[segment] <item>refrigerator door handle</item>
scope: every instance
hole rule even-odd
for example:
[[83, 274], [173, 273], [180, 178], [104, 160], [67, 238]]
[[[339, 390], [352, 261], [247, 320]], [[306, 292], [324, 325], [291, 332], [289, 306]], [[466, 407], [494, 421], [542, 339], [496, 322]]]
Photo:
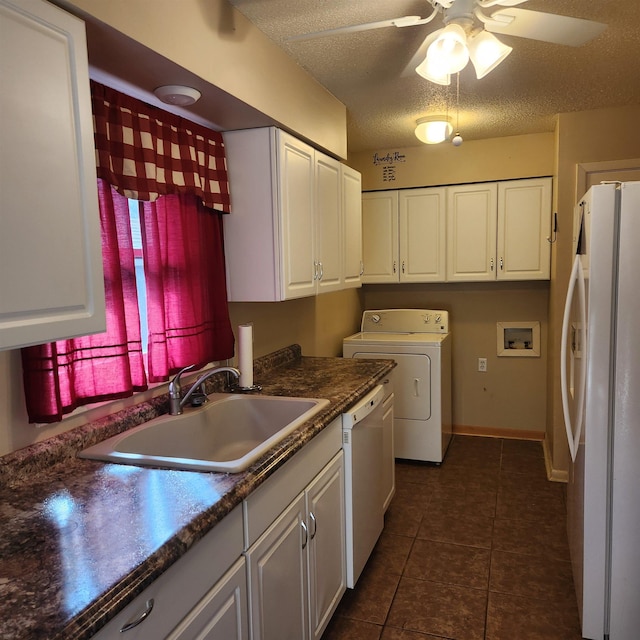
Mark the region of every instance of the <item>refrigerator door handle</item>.
[[582, 429], [585, 390], [586, 358], [586, 336], [583, 335], [582, 346], [581, 370], [579, 374], [579, 384], [576, 404], [577, 408], [576, 424], [572, 426], [569, 404], [567, 377], [567, 357], [568, 335], [571, 308], [575, 293], [576, 283], [578, 287], [578, 294], [580, 314], [580, 326], [584, 332], [586, 328], [586, 314], [584, 277], [581, 265], [580, 255], [576, 255], [569, 282], [563, 318], [561, 344], [561, 394], [565, 425], [571, 458], [575, 462]]

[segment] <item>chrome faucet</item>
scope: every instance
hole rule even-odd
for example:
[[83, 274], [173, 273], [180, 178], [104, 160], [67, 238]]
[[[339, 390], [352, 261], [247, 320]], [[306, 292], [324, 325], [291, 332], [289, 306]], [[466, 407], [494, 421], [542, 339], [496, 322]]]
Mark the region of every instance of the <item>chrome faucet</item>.
[[183, 413], [183, 407], [195, 391], [203, 385], [206, 380], [215, 374], [220, 373], [231, 373], [239, 382], [240, 372], [237, 368], [225, 366], [212, 369], [205, 372], [196, 380], [182, 398], [182, 390], [180, 382], [180, 378], [183, 373], [193, 368], [193, 364], [179, 371], [169, 383], [169, 387], [170, 415], [179, 415]]

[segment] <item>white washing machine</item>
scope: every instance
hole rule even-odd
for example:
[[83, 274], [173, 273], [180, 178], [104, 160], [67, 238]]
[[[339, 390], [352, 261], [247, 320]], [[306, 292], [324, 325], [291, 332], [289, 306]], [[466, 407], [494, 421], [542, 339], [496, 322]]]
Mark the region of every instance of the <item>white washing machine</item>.
[[448, 312], [443, 310], [405, 309], [367, 310], [362, 317], [361, 332], [343, 339], [343, 356], [353, 358], [392, 359], [398, 362], [393, 374], [395, 399], [394, 406], [394, 445], [396, 458], [433, 462], [438, 463], [442, 462], [451, 438], [452, 412], [451, 387], [451, 341]]

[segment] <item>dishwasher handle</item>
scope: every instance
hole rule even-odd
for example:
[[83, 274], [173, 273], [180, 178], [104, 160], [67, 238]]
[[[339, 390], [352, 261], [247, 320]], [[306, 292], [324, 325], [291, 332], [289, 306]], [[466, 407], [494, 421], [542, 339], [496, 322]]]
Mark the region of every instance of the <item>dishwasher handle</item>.
[[342, 415], [342, 423], [343, 429], [351, 429], [368, 416], [381, 404], [384, 399], [384, 387], [378, 384], [373, 390]]

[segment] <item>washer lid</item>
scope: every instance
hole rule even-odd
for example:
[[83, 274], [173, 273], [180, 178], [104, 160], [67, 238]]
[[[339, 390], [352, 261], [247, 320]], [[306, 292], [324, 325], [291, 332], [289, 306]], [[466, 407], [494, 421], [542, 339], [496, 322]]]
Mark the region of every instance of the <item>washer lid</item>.
[[362, 333], [367, 332], [407, 333], [412, 334], [417, 333], [446, 334], [449, 330], [449, 320], [448, 311], [442, 310], [414, 309], [387, 309], [385, 310], [368, 310], [363, 313], [361, 328]]
[[437, 333], [398, 333], [368, 332], [355, 333], [343, 340], [343, 345], [348, 345], [354, 347], [372, 345], [388, 345], [394, 343], [410, 346], [433, 346], [438, 347], [448, 338], [449, 334]]

